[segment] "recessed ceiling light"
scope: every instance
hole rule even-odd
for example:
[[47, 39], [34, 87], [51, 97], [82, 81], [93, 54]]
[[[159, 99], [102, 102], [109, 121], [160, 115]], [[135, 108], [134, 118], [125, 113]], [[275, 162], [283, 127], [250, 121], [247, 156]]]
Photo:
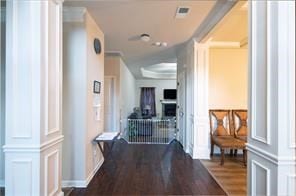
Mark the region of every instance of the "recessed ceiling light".
[[161, 46], [161, 42], [157, 42], [153, 43], [153, 45], [160, 47]]
[[151, 45], [153, 45], [159, 47], [167, 47], [168, 43], [167, 45], [167, 42], [156, 42]]
[[141, 40], [145, 42], [149, 42], [150, 40], [150, 35], [148, 34], [142, 34], [141, 36]]
[[163, 47], [167, 47], [168, 43], [167, 45], [167, 42], [162, 42], [161, 45]]

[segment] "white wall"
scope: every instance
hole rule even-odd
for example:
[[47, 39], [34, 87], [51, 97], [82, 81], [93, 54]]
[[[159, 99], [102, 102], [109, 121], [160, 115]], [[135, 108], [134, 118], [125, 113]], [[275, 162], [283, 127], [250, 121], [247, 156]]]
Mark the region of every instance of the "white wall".
[[1, 146], [0, 153], [0, 187], [5, 185], [4, 184], [4, 155], [2, 147], [4, 145], [5, 141], [5, 92], [5, 30], [4, 13], [6, 12], [2, 12], [1, 5], [1, 1], [0, 3], [0, 7], [1, 11], [0, 18], [1, 23], [0, 34], [0, 41], [1, 45], [0, 52], [0, 61], [1, 65], [0, 70], [1, 68], [0, 79], [0, 89], [1, 87], [0, 96], [0, 148]]
[[135, 97], [136, 91], [136, 81], [133, 75], [123, 61], [120, 58], [120, 90], [121, 94], [120, 99], [120, 103], [121, 119], [127, 119], [127, 118], [133, 111], [133, 109], [136, 105], [136, 95]]
[[220, 48], [218, 49], [210, 49], [209, 60], [209, 109], [247, 109], [247, 100], [248, 82], [247, 78], [248, 72], [248, 49], [240, 49]]
[[[65, 138], [63, 146], [63, 186], [86, 186], [89, 181], [104, 159], [98, 149], [97, 145], [92, 143], [93, 138], [103, 131], [103, 89], [102, 87], [99, 95], [93, 93], [93, 84], [94, 80], [101, 81], [103, 87], [104, 74], [104, 51], [99, 55], [95, 54], [93, 47], [93, 41], [95, 37], [100, 39], [102, 46], [104, 46], [104, 35], [88, 13], [86, 12], [82, 22], [64, 22], [63, 34], [64, 42], [63, 49], [64, 53], [63, 60], [64, 64], [63, 77], [63, 129]], [[96, 107], [92, 107], [100, 102], [102, 106], [100, 112], [100, 120], [96, 121]]]
[[116, 78], [116, 106], [117, 124], [118, 122], [117, 127], [119, 127], [120, 118], [121, 119], [126, 119], [133, 110], [133, 109], [136, 105], [136, 96], [135, 98], [136, 90], [136, 81], [133, 75], [125, 64], [123, 60], [118, 56], [107, 56], [105, 59], [105, 76], [115, 76]]
[[140, 101], [141, 87], [155, 87], [156, 110], [157, 116], [161, 117], [162, 115], [162, 105], [160, 101], [161, 100], [163, 100], [163, 90], [166, 89], [176, 89], [176, 80], [159, 80], [148, 79], [144, 80], [136, 80], [136, 94], [135, 99], [137, 107], [140, 107]]

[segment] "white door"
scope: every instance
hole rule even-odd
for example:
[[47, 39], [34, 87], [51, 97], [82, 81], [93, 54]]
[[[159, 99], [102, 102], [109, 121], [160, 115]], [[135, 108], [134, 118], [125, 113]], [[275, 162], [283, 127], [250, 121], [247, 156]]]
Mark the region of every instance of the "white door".
[[180, 143], [185, 147], [186, 141], [186, 111], [186, 84], [185, 71], [178, 74], [177, 93], [178, 97], [177, 98], [177, 127], [179, 131], [178, 134], [178, 138]]
[[115, 98], [116, 100], [115, 87], [115, 77], [110, 77], [106, 76], [105, 78], [104, 85], [104, 130], [107, 131], [116, 131], [116, 116], [115, 109], [116, 105]]

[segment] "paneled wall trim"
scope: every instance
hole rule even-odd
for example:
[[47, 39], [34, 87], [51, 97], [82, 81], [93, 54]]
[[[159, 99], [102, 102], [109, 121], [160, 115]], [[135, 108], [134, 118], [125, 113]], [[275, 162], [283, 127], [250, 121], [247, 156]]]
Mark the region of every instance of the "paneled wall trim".
[[210, 159], [209, 155], [210, 153], [209, 146], [209, 123], [208, 110], [209, 112], [208, 103], [208, 86], [209, 52], [209, 46], [206, 44], [200, 44], [194, 40], [194, 64], [193, 89], [194, 97], [193, 101], [194, 109], [194, 122], [193, 135], [194, 139], [193, 158], [200, 159]]
[[[253, 178], [251, 186], [252, 186], [252, 188], [251, 195], [270, 195], [270, 169], [269, 169], [265, 166], [254, 160], [251, 161], [252, 167], [251, 165], [252, 170], [251, 170]], [[258, 170], [262, 170], [265, 173], [263, 178], [261, 179], [257, 179]], [[262, 186], [262, 181], [264, 182], [265, 186]], [[261, 192], [256, 191], [259, 189], [262, 189]], [[261, 187], [256, 187], [259, 186]]]
[[251, 133], [248, 139], [247, 150], [248, 148], [248, 195], [296, 195], [295, 183], [296, 163], [295, 140], [295, 1], [249, 1], [249, 108], [249, 112]]
[[292, 156], [278, 156], [274, 154], [269, 153], [268, 151], [262, 150], [262, 149], [257, 147], [254, 145], [247, 144], [247, 148], [249, 152], [253, 153], [270, 162], [276, 165], [295, 165], [296, 167], [296, 158]]
[[4, 151], [5, 155], [5, 195], [63, 195], [61, 188], [61, 165], [62, 141], [63, 141], [61, 116], [62, 112], [62, 4], [63, 0], [48, 0], [46, 1], [6, 1], [6, 8], [6, 76], [6, 127]]

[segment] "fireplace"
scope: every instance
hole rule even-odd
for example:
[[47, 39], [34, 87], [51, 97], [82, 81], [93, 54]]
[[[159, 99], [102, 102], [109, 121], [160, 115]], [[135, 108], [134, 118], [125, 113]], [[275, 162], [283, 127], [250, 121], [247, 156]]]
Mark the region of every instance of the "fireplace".
[[163, 116], [164, 118], [171, 117], [175, 117], [176, 115], [176, 103], [163, 103], [162, 108], [163, 106]]

